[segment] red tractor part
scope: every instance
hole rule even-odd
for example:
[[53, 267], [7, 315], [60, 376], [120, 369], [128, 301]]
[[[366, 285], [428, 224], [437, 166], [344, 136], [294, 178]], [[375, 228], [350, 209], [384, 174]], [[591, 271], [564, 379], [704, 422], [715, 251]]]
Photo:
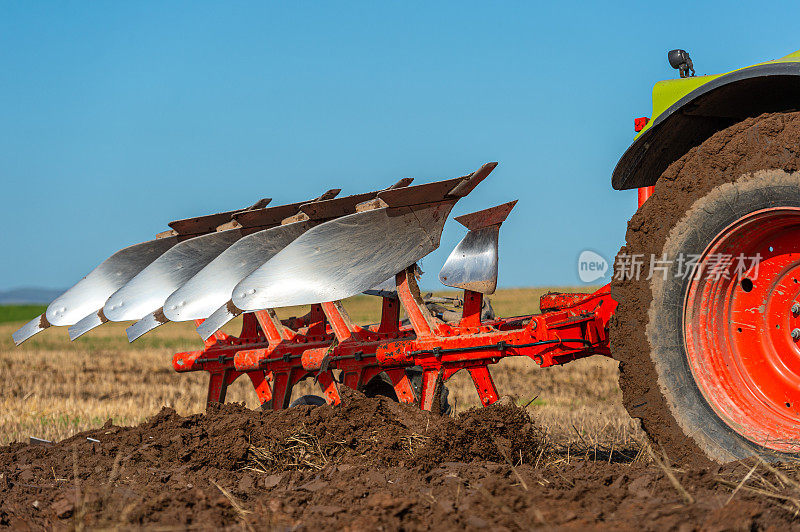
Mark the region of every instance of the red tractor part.
[[637, 189], [638, 195], [638, 207], [641, 207], [652, 195], [654, 191], [655, 187], [653, 186], [642, 187]]

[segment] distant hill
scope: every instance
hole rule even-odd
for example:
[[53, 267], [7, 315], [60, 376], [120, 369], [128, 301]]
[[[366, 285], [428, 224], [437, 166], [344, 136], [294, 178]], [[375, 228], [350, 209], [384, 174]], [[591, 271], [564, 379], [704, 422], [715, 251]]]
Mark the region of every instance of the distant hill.
[[0, 292], [0, 305], [23, 304], [45, 304], [49, 303], [63, 292], [63, 289], [54, 289], [30, 287], [24, 287]]

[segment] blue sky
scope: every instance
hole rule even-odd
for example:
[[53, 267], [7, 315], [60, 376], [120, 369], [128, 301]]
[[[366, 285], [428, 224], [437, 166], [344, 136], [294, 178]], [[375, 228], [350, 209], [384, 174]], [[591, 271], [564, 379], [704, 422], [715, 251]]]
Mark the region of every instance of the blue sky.
[[[757, 7], [725, 2], [667, 3], [640, 2], [554, 3], [516, 2], [3, 2], [0, 9], [0, 168], [5, 194], [2, 211], [0, 289], [24, 286], [68, 287], [118, 248], [154, 237], [173, 219], [233, 209], [270, 196], [275, 204], [309, 198], [335, 186], [350, 194], [383, 187], [409, 175], [421, 182], [466, 174], [489, 160], [501, 162], [494, 174], [455, 209], [455, 216], [514, 199], [521, 200], [501, 231], [500, 286], [577, 285], [576, 256], [586, 248], [611, 258], [623, 242], [626, 223], [635, 208], [635, 191], [612, 191], [610, 172], [632, 138], [634, 117], [649, 116], [652, 83], [676, 76], [665, 60], [667, 50], [680, 47], [690, 51], [698, 74], [714, 73], [781, 56], [800, 48], [787, 25], [800, 11], [794, 2], [759, 3]], [[437, 287], [436, 274], [464, 229], [449, 221], [439, 250], [423, 260], [426, 287]]]

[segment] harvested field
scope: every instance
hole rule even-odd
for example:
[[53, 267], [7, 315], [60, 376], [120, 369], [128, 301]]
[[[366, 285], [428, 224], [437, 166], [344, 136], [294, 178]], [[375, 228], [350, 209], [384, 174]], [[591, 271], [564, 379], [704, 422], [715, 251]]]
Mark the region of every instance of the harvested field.
[[[79, 431], [102, 426], [108, 418], [118, 425], [137, 424], [167, 406], [184, 415], [205, 411], [206, 373], [176, 374], [170, 366], [174, 352], [196, 349], [202, 345], [192, 325], [185, 323], [170, 324], [154, 330], [132, 344], [127, 343], [125, 332], [128, 323], [109, 323], [90, 332], [75, 342], [69, 342], [64, 328], [48, 329], [16, 348], [10, 336], [22, 322], [0, 323], [0, 379], [3, 389], [0, 399], [0, 445], [16, 441], [26, 441], [31, 436], [58, 441]], [[607, 443], [629, 441], [637, 437], [637, 428], [622, 407], [615, 361], [596, 357], [541, 371], [530, 359], [506, 359], [492, 369], [500, 393], [516, 396], [521, 405], [532, 400], [541, 424], [565, 441], [581, 441], [577, 433], [590, 440]], [[498, 315], [509, 316], [537, 312], [539, 296], [548, 289], [508, 289], [499, 291], [490, 299]], [[449, 383], [451, 402], [457, 412], [479, 405], [473, 383], [465, 372], [459, 372]], [[355, 321], [362, 324], [375, 321], [381, 308], [378, 298], [362, 296], [347, 301], [345, 305]], [[252, 409], [259, 405], [247, 378], [241, 378], [228, 391], [228, 402], [243, 402]], [[304, 381], [295, 391], [295, 396], [319, 392], [318, 386]], [[305, 313], [304, 308], [290, 308], [279, 311], [283, 317]], [[242, 325], [237, 319], [225, 327], [225, 331], [236, 334]], [[592, 291], [592, 287], [564, 289]]]
[[[449, 384], [456, 417], [438, 417], [404, 405], [347, 392], [342, 407], [299, 407], [276, 413], [255, 410], [255, 395], [242, 378], [229, 390], [229, 400], [242, 402], [204, 409], [206, 375], [173, 373], [169, 362], [173, 352], [197, 348], [199, 342], [190, 324], [170, 324], [129, 345], [124, 337], [124, 324], [107, 324], [71, 345], [62, 330], [48, 330], [15, 349], [9, 335], [20, 323], [0, 323], [0, 380], [3, 384], [0, 447], [0, 526], [43, 528], [123, 528], [127, 527], [269, 529], [360, 529], [595, 528], [647, 529], [682, 528], [741, 529], [784, 528], [793, 524], [800, 505], [798, 471], [756, 463], [739, 463], [720, 468], [682, 470], [670, 465], [669, 458], [649, 450], [637, 426], [622, 409], [615, 360], [596, 357], [541, 371], [530, 360], [508, 359], [493, 368], [498, 388], [510, 396], [499, 406], [481, 410], [470, 378], [457, 374]], [[508, 290], [492, 298], [499, 315], [535, 312], [541, 290]], [[355, 298], [346, 304], [355, 321], [369, 322], [378, 308], [370, 298]], [[58, 442], [44, 445], [28, 445], [30, 436]], [[306, 381], [294, 395], [316, 391]]]

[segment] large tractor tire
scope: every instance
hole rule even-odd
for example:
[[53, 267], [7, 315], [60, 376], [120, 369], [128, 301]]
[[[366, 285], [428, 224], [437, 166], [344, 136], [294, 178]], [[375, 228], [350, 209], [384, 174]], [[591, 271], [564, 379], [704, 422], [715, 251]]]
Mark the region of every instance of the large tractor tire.
[[761, 115], [739, 122], [717, 133], [672, 164], [657, 181], [654, 193], [629, 221], [625, 244], [616, 259], [612, 293], [619, 306], [611, 325], [612, 355], [620, 361], [620, 381], [626, 410], [638, 420], [652, 441], [672, 459], [682, 463], [727, 462], [756, 454], [771, 460], [795, 456], [800, 452], [800, 171], [800, 112]]

